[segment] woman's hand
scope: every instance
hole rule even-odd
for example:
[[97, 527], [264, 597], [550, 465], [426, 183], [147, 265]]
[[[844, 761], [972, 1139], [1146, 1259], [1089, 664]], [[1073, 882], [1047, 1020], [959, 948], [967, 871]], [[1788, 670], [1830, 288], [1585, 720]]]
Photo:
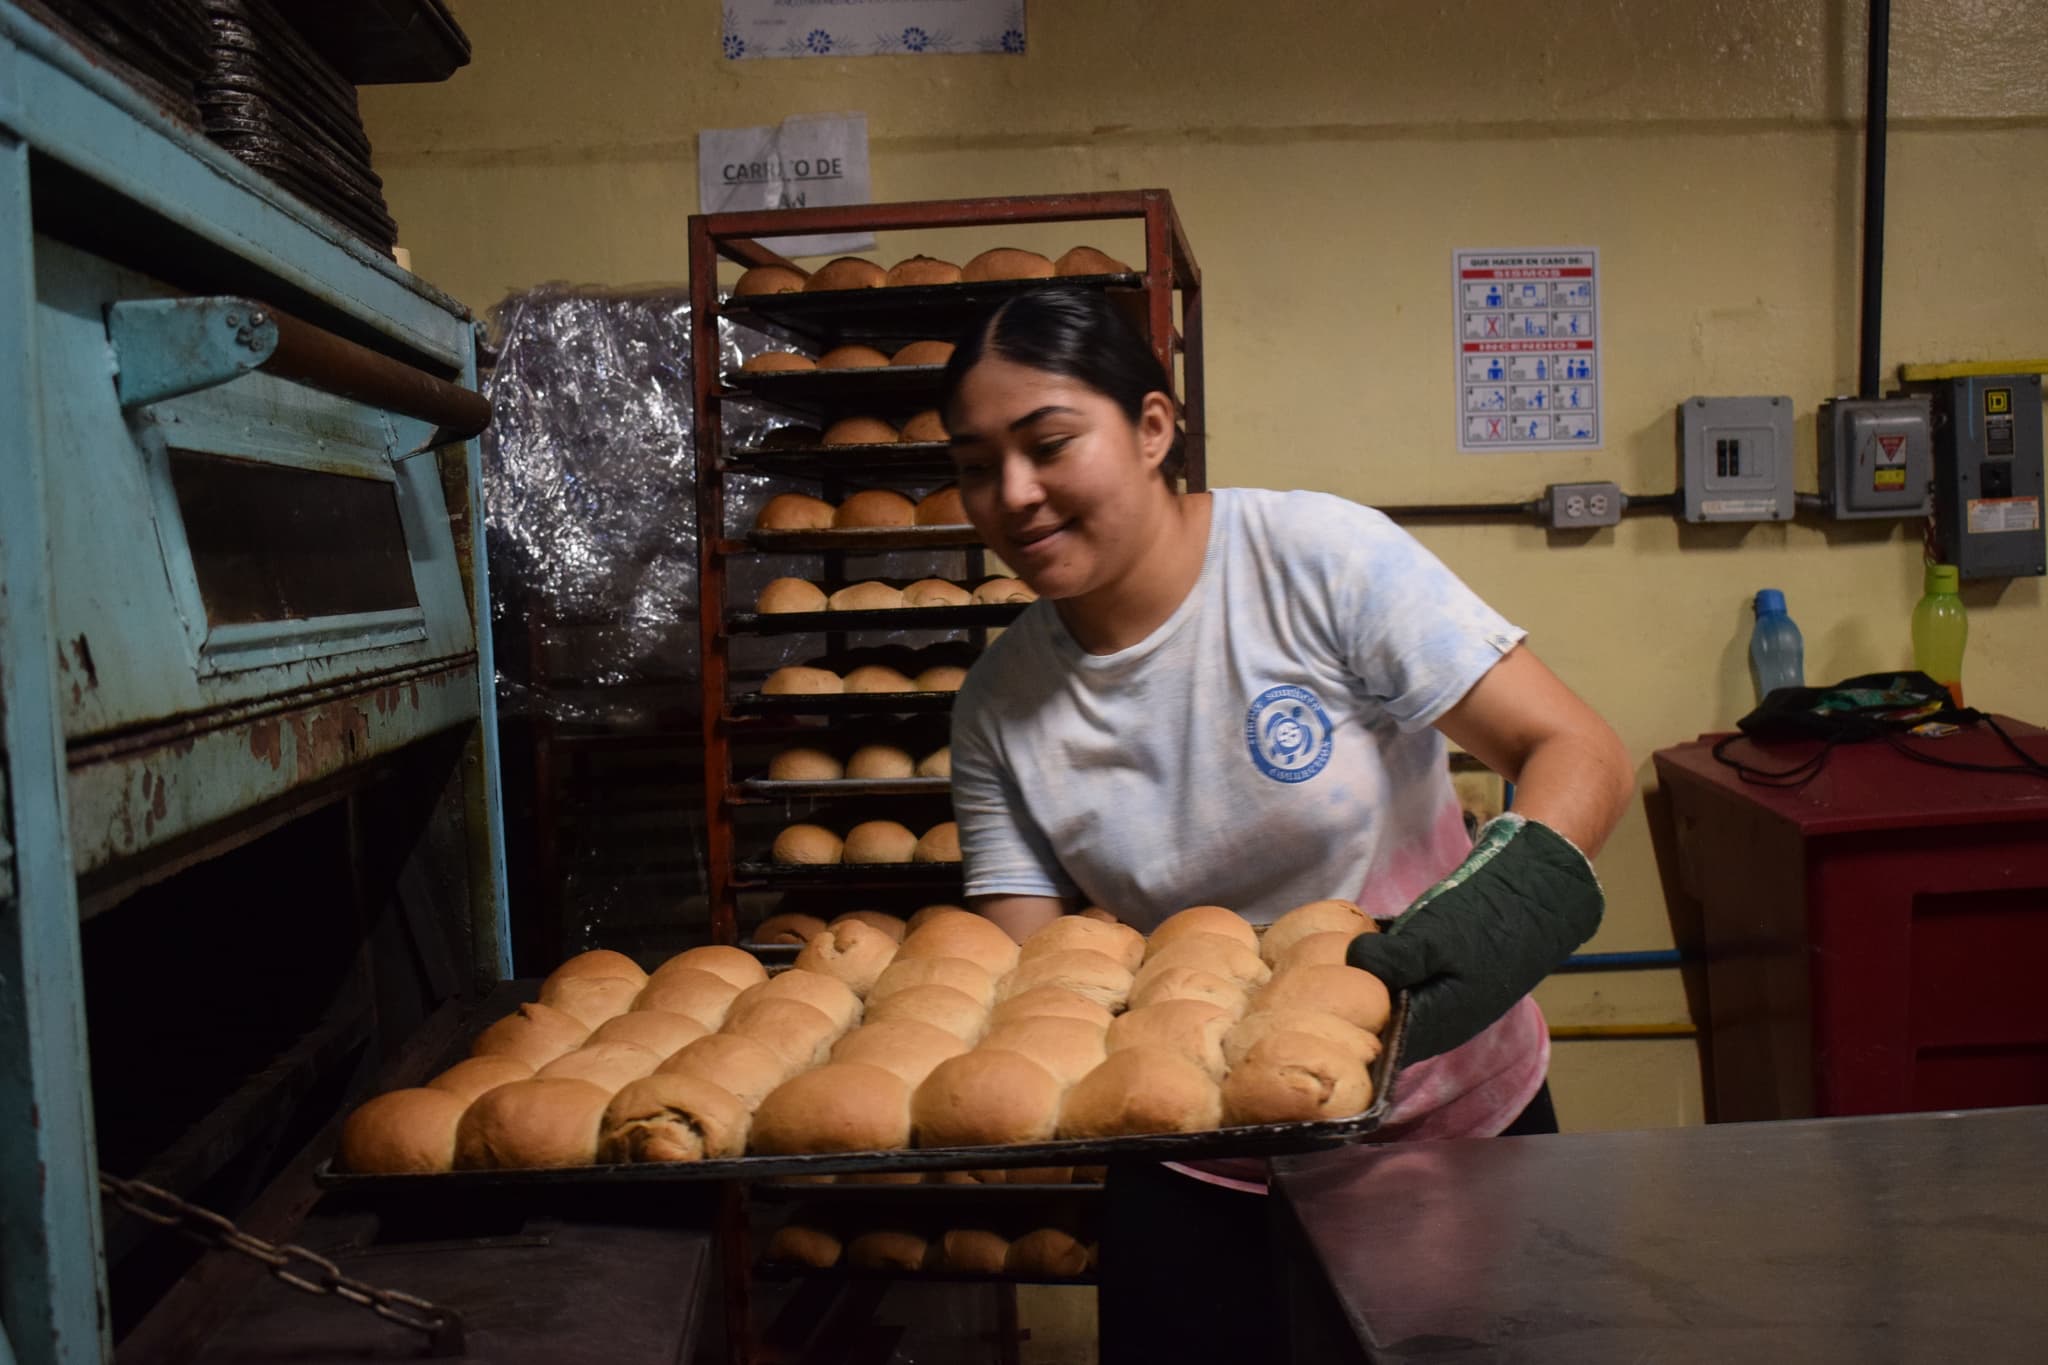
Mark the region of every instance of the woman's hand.
[[975, 898], [968, 903], [970, 909], [988, 918], [1019, 944], [1070, 910], [1065, 902], [1055, 897], [1014, 896], [993, 895]]

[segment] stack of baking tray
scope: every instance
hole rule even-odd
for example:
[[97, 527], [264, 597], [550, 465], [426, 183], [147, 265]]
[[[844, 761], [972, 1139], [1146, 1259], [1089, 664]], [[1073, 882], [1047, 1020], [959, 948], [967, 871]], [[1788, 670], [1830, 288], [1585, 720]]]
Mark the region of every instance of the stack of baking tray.
[[201, 0], [211, 28], [208, 68], [198, 83], [198, 102], [205, 132], [229, 152], [386, 252], [396, 243], [397, 229], [385, 206], [380, 178], [371, 170], [371, 149], [361, 121], [355, 90], [266, 0]]
[[196, 126], [201, 121], [195, 91], [208, 66], [209, 21], [199, 0], [31, 0], [29, 8], [100, 55], [129, 82], [173, 115]]

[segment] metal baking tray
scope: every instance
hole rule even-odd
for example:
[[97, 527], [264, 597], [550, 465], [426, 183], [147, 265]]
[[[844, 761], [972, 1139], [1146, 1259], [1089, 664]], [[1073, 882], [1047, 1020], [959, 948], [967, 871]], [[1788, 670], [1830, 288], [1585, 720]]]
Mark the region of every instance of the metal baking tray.
[[867, 367], [753, 372], [734, 370], [723, 376], [726, 389], [757, 399], [808, 409], [838, 409], [850, 404], [878, 404], [913, 411], [934, 406], [945, 367], [937, 365], [889, 365]]
[[951, 791], [950, 778], [932, 778], [882, 779], [850, 779], [798, 781], [757, 778], [745, 779], [738, 785], [745, 794], [765, 799], [784, 800], [855, 796], [944, 795]]
[[734, 871], [735, 883], [740, 886], [847, 888], [886, 886], [925, 887], [960, 883], [963, 876], [963, 863], [942, 863], [808, 864], [788, 865], [756, 861], [739, 862]]
[[730, 710], [733, 715], [808, 714], [832, 716], [868, 714], [897, 714], [950, 711], [958, 693], [931, 692], [788, 695], [744, 694], [731, 699]]
[[948, 445], [942, 442], [900, 442], [896, 443], [743, 448], [729, 451], [725, 467], [736, 472], [760, 472], [812, 478], [889, 475], [904, 478], [951, 480], [957, 476]]
[[779, 553], [844, 552], [854, 554], [886, 551], [975, 547], [983, 543], [972, 525], [957, 525], [832, 529], [828, 530], [751, 530], [745, 540], [756, 550]]
[[908, 341], [953, 336], [986, 309], [1007, 298], [1050, 286], [1136, 291], [1145, 287], [1141, 273], [1106, 275], [812, 292], [727, 298], [721, 313], [737, 322], [763, 321], [822, 342]]
[[910, 1282], [915, 1283], [1010, 1284], [1089, 1286], [1099, 1284], [1099, 1274], [1092, 1271], [1069, 1277], [976, 1273], [941, 1270], [873, 1270], [840, 1266], [817, 1268], [763, 1261], [756, 1262], [753, 1273], [762, 1280], [777, 1281], [816, 1280]]
[[883, 609], [769, 613], [740, 612], [727, 615], [723, 626], [727, 634], [783, 634], [833, 632], [972, 629], [1009, 625], [1020, 615], [1030, 603], [974, 604], [962, 606], [910, 607]]
[[1041, 1198], [1079, 1197], [1083, 1201], [1100, 1197], [1105, 1184], [1095, 1181], [1060, 1184], [1033, 1183], [1029, 1184], [937, 1183], [900, 1184], [795, 1184], [778, 1181], [761, 1181], [753, 1186], [751, 1192], [759, 1200], [792, 1203], [855, 1203], [871, 1198], [897, 1203], [907, 1198], [913, 1202], [929, 1201], [943, 1208], [965, 1201], [986, 1200], [1000, 1208], [1023, 1195]]

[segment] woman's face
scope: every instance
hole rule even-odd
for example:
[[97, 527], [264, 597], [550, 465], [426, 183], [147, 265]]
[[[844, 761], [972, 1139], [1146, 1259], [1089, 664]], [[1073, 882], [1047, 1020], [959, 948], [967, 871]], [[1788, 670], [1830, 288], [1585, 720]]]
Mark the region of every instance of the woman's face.
[[1151, 395], [1136, 424], [1110, 398], [1080, 382], [988, 354], [967, 373], [956, 391], [948, 419], [952, 452], [968, 517], [985, 542], [1042, 597], [1058, 600], [1081, 596], [1117, 581], [1137, 563], [1159, 509], [1169, 504], [1171, 495], [1157, 470], [1171, 448], [1173, 429], [1170, 404], [1164, 395]]

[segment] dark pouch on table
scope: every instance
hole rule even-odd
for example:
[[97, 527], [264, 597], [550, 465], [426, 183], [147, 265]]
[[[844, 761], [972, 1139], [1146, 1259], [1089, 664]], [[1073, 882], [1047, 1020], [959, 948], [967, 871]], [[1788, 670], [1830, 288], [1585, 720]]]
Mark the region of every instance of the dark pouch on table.
[[[1921, 671], [1898, 671], [1857, 676], [1826, 687], [1791, 687], [1772, 690], [1754, 710], [1738, 721], [1739, 732], [1714, 744], [1714, 758], [1736, 769], [1745, 781], [1780, 787], [1801, 786], [1822, 770], [1836, 745], [1880, 739], [1909, 758], [1939, 766], [1986, 772], [2027, 772], [2048, 778], [2048, 768], [2018, 748], [1994, 719], [1976, 709], [1956, 706], [1947, 688]], [[1954, 762], [1903, 744], [1900, 737], [1915, 733], [1933, 737], [1979, 722], [1989, 727], [2017, 757], [2014, 764], [1989, 765]], [[1782, 770], [1759, 769], [1729, 755], [1729, 748], [1743, 736], [1757, 741], [1820, 740], [1822, 746], [1802, 763]]]

